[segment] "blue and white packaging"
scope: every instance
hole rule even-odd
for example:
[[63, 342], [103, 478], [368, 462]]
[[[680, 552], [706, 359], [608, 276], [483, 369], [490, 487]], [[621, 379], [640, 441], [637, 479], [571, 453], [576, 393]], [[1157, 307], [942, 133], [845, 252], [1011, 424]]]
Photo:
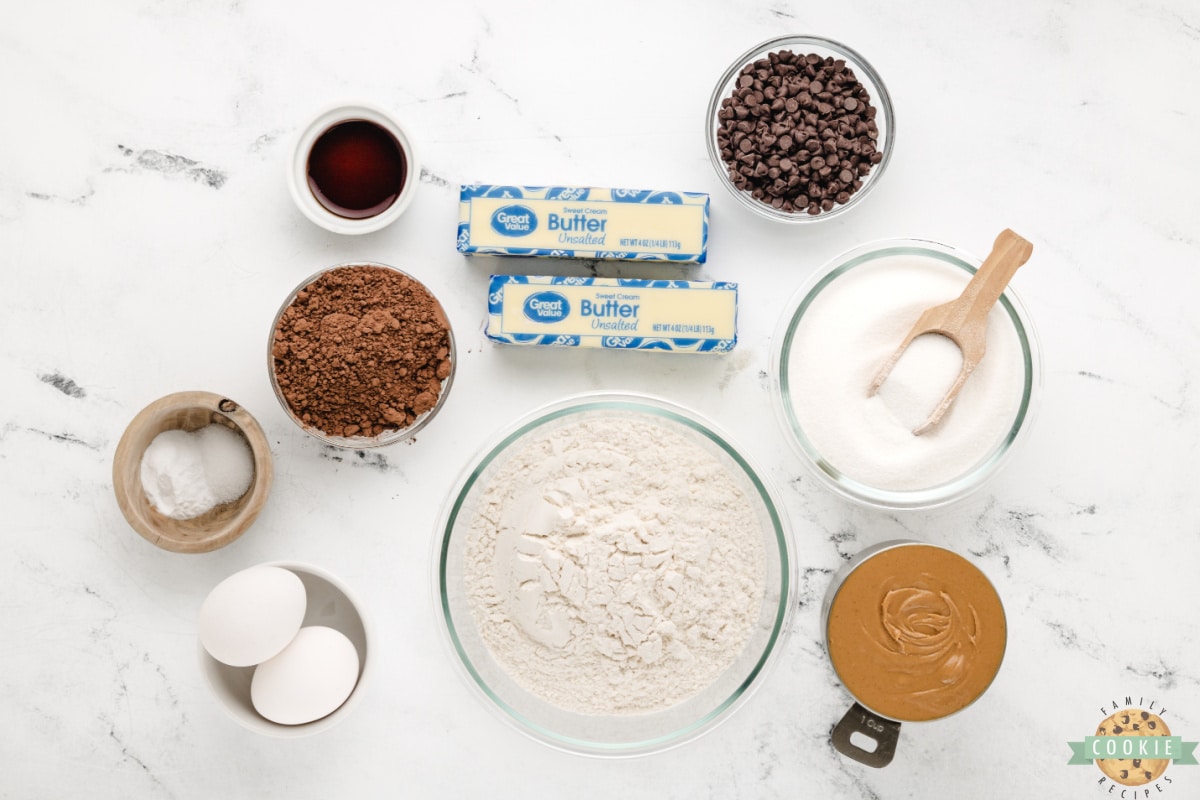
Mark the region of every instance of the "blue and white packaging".
[[628, 260], [653, 260], [683, 263], [703, 263], [706, 258], [708, 232], [709, 196], [705, 193], [573, 187], [541, 187], [494, 185], [465, 185], [461, 187], [457, 249], [465, 254]]
[[726, 353], [736, 346], [737, 284], [725, 282], [493, 275], [490, 280], [487, 337], [496, 342], [511, 345], [582, 347], [704, 353]]

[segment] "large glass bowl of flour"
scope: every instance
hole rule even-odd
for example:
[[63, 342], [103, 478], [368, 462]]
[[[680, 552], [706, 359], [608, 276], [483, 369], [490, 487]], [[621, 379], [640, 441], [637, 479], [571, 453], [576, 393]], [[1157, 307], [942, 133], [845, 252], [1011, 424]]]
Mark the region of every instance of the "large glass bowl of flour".
[[[773, 342], [774, 404], [790, 441], [821, 482], [850, 499], [889, 509], [931, 508], [958, 500], [981, 486], [1006, 462], [1029, 432], [1040, 391], [1042, 369], [1036, 335], [1029, 316], [1010, 285], [989, 313], [985, 355], [938, 426], [920, 435], [913, 434], [948, 388], [962, 364], [957, 346], [941, 335], [926, 335], [913, 341], [877, 394], [868, 396], [868, 387], [881, 364], [893, 353], [924, 308], [957, 298], [982, 261], [945, 244], [915, 239], [892, 239], [860, 246], [833, 259], [795, 294], [781, 320]], [[1036, 267], [1037, 252], [1026, 269]]]
[[791, 535], [772, 491], [744, 454], [698, 415], [661, 399], [635, 394], [594, 393], [572, 397], [539, 410], [508, 427], [471, 462], [450, 495], [441, 519], [435, 565], [436, 598], [451, 654], [488, 706], [523, 732], [560, 749], [595, 755], [635, 755], [665, 749], [709, 730], [745, 701], [777, 656], [791, 610], [795, 568]]

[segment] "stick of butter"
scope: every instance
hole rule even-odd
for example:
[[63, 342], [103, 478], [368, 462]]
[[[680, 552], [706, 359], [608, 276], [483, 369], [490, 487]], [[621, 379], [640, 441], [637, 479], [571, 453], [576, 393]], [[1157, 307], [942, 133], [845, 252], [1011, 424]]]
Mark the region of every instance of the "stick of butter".
[[685, 263], [705, 262], [708, 231], [709, 196], [704, 193], [591, 188], [482, 185], [461, 186], [457, 249], [464, 254], [512, 255], [621, 260], [662, 260]]
[[505, 344], [657, 350], [724, 354], [736, 346], [737, 283], [725, 282], [493, 275], [490, 282], [487, 338]]

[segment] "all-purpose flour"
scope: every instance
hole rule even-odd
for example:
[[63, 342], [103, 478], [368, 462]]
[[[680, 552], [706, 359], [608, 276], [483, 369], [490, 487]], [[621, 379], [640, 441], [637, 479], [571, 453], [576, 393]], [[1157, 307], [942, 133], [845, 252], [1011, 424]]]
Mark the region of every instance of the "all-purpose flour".
[[530, 435], [509, 453], [487, 481], [471, 522], [464, 569], [472, 616], [491, 654], [519, 685], [562, 709], [588, 714], [617, 714], [653, 711], [676, 704], [709, 686], [737, 658], [759, 617], [765, 593], [764, 543], [758, 515], [740, 486], [745, 480], [697, 440], [698, 435], [664, 419], [627, 414], [576, 418]]

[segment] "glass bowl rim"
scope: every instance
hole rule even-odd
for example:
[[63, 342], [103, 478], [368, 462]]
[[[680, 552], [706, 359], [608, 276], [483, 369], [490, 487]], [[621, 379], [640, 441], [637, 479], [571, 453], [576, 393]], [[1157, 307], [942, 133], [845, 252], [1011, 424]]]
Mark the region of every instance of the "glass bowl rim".
[[[451, 389], [458, 365], [458, 361], [453, 327], [442, 303], [428, 285], [412, 274], [394, 266], [367, 260], [345, 262], [319, 270], [303, 280], [290, 292], [277, 311], [271, 325], [267, 340], [267, 364], [269, 381], [276, 398], [286, 415], [298, 428], [327, 445], [345, 450], [364, 450], [387, 446], [408, 440], [430, 423], [444, 405]], [[423, 288], [441, 311], [446, 322], [449, 347], [450, 373], [441, 383], [441, 391], [434, 407], [420, 416], [410, 426], [385, 432], [376, 437], [347, 437], [328, 434], [313, 426], [306, 424], [297, 417], [286, 400], [276, 378], [273, 351], [275, 333], [282, 315], [292, 304], [299, 293], [324, 275], [336, 270], [361, 266], [389, 270], [410, 280]]]
[[[607, 758], [638, 757], [671, 749], [712, 731], [753, 695], [778, 660], [789, 633], [797, 581], [796, 550], [790, 524], [775, 489], [765, 472], [718, 427], [704, 416], [680, 404], [652, 394], [630, 391], [599, 390], [574, 394], [536, 407], [501, 428], [473, 453], [445, 497], [432, 542], [432, 594], [440, 635], [459, 675], [493, 715], [522, 734], [558, 750], [578, 755]], [[754, 665], [730, 696], [687, 726], [656, 737], [620, 743], [600, 742], [560, 734], [532, 720], [496, 695], [479, 673], [458, 636], [447, 598], [447, 558], [455, 525], [467, 496], [484, 470], [516, 442], [547, 423], [580, 413], [616, 409], [647, 413], [682, 424], [711, 441], [737, 464], [757, 493], [758, 502], [771, 521], [780, 564], [778, 589], [780, 598], [769, 637]]]
[[[744, 207], [764, 218], [789, 224], [809, 224], [834, 218], [856, 207], [874, 188], [882, 178], [890, 161], [895, 145], [895, 114], [891, 97], [881, 76], [861, 54], [841, 42], [821, 36], [804, 34], [793, 34], [775, 37], [762, 42], [746, 51], [727, 68], [717, 82], [707, 106], [706, 127], [706, 146], [710, 163], [717, 174], [720, 184]], [[783, 212], [751, 197], [749, 193], [739, 189], [730, 181], [727, 168], [716, 146], [717, 115], [727, 89], [740, 70], [747, 64], [786, 46], [808, 44], [834, 52], [845, 60], [862, 82], [861, 73], [876, 91], [871, 98], [877, 109], [877, 114], [883, 116], [882, 137], [882, 160], [872, 169], [862, 187], [844, 204], [837, 204], [829, 211], [813, 215], [807, 213]]]
[[828, 463], [808, 440], [785, 395], [788, 390], [787, 359], [796, 330], [807, 308], [828, 284], [855, 267], [888, 254], [914, 254], [930, 256], [973, 275], [983, 260], [966, 251], [935, 240], [916, 237], [896, 237], [870, 241], [839, 253], [811, 275], [790, 298], [773, 334], [771, 355], [772, 401], [779, 422], [791, 446], [821, 483], [843, 496], [865, 505], [893, 511], [930, 509], [950, 504], [973, 493], [995, 475], [1028, 436], [1037, 415], [1042, 395], [1043, 365], [1039, 338], [1031, 317], [1011, 284], [1006, 288], [999, 301], [1011, 320], [1022, 347], [1025, 370], [1025, 384], [1020, 405], [1008, 431], [998, 445], [965, 474], [936, 486], [918, 490], [883, 490], [850, 478]]

